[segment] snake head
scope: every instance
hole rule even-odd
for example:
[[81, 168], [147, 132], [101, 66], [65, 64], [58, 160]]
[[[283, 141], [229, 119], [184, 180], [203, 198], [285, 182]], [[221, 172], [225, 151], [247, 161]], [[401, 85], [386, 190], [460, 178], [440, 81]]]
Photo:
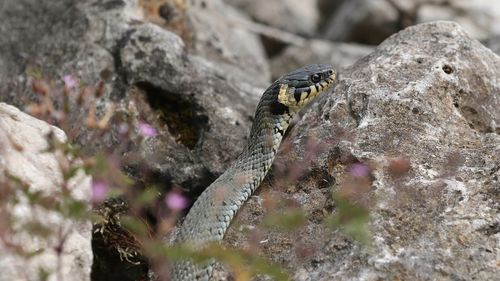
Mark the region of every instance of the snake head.
[[331, 65], [323, 64], [314, 64], [312, 65], [308, 65], [293, 71], [281, 77], [275, 82], [279, 84], [279, 91], [275, 102], [271, 108], [273, 114], [278, 115], [285, 113], [283, 112], [296, 113], [311, 101], [317, 96], [326, 92], [333, 86], [338, 75]]

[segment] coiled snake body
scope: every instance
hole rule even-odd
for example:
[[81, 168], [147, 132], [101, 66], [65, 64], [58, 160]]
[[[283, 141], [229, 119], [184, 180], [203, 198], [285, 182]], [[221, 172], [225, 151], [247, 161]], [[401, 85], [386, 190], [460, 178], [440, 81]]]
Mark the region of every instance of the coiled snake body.
[[[194, 249], [200, 249], [209, 243], [222, 240], [229, 225], [238, 210], [250, 196], [260, 184], [270, 168], [281, 141], [290, 121], [295, 114], [318, 95], [327, 91], [334, 83], [336, 79], [336, 73], [331, 65], [315, 64], [298, 69], [279, 78], [265, 91], [257, 107], [254, 121], [247, 146], [232, 165], [201, 194], [190, 210], [174, 239], [176, 243], [183, 243]], [[202, 266], [187, 260], [177, 262], [173, 264], [172, 281], [193, 281], [208, 280], [212, 271], [213, 263]]]

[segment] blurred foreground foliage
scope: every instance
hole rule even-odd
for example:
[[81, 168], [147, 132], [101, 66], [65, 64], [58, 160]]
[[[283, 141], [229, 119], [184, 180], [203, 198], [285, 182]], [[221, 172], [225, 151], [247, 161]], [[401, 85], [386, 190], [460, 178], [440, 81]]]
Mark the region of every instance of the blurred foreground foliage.
[[[173, 188], [165, 194], [161, 186], [150, 185], [138, 190], [136, 182], [123, 172], [125, 161], [121, 158], [128, 146], [119, 147], [114, 151], [102, 151], [92, 156], [85, 155], [72, 141], [73, 134], [69, 134], [69, 142], [58, 143], [52, 135], [47, 136], [49, 147], [46, 152], [62, 154], [60, 165], [63, 177], [61, 186], [51, 194], [33, 188], [15, 176], [8, 175], [0, 187], [0, 214], [8, 223], [2, 226], [0, 233], [1, 242], [24, 257], [36, 256], [38, 252], [25, 252], [23, 247], [9, 240], [19, 232], [29, 233], [32, 237], [57, 237], [59, 249], [63, 249], [67, 230], [46, 227], [39, 216], [21, 226], [12, 221], [11, 207], [26, 200], [33, 210], [40, 208], [54, 212], [70, 221], [91, 221], [93, 225], [93, 240], [99, 239], [106, 251], [114, 251], [120, 262], [133, 265], [141, 265], [154, 271], [158, 280], [168, 280], [169, 265], [173, 260], [190, 259], [201, 264], [214, 259], [229, 267], [238, 281], [250, 280], [254, 275], [266, 274], [277, 280], [290, 280], [289, 276], [281, 266], [259, 256], [257, 251], [227, 248], [219, 244], [212, 244], [202, 250], [193, 250], [187, 245], [167, 245], [164, 237], [173, 231], [177, 220], [181, 217], [189, 199], [183, 198], [181, 194]], [[75, 125], [70, 122], [81, 122], [80, 129], [97, 131], [94, 136], [98, 137], [111, 130], [111, 126], [120, 126], [119, 132], [123, 142], [128, 143], [132, 137], [139, 143], [158, 134], [148, 123], [128, 121], [111, 125], [114, 111], [118, 105], [111, 104], [99, 119], [96, 105], [100, 98], [106, 95], [105, 78], [95, 85], [86, 86], [74, 76], [68, 75], [57, 81], [46, 78], [37, 69], [29, 68], [31, 91], [37, 95], [37, 101], [27, 106], [25, 110], [38, 118], [58, 126], [66, 132], [74, 132]], [[368, 192], [369, 187], [368, 174], [362, 175], [355, 174], [348, 186], [340, 187], [338, 191], [332, 192], [336, 211], [326, 216], [323, 222], [325, 226], [333, 230], [340, 229], [356, 240], [369, 244], [370, 236], [367, 226], [369, 218], [368, 207], [357, 204], [348, 190], [354, 189], [358, 193]], [[263, 220], [263, 227], [278, 231], [293, 231], [303, 226], [309, 218], [307, 213], [298, 207], [279, 212], [270, 211]], [[74, 197], [69, 187], [69, 182], [82, 172], [92, 177], [91, 202]], [[86, 110], [87, 115], [78, 121], [71, 113], [77, 108]], [[46, 280], [54, 273], [40, 267], [39, 274], [40, 280]], [[157, 223], [153, 223], [143, 216], [145, 208], [156, 216]], [[301, 169], [291, 169], [303, 173]], [[293, 175], [297, 180], [301, 175]], [[312, 146], [311, 151], [318, 150]], [[94, 210], [88, 209], [91, 204]]]

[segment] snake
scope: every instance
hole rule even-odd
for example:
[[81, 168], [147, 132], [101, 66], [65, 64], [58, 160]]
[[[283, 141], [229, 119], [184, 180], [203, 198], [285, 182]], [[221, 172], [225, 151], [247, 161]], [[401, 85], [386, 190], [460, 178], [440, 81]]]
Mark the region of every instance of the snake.
[[[281, 142], [292, 119], [300, 110], [318, 96], [328, 91], [336, 83], [337, 73], [331, 65], [325, 64], [312, 64], [297, 69], [280, 77], [265, 90], [257, 106], [254, 119], [247, 144], [235, 161], [211, 184], [205, 189], [192, 206], [174, 235], [173, 242], [187, 246], [194, 250], [200, 250], [212, 243], [216, 243], [221, 241], [232, 220], [240, 208], [258, 187], [270, 169]], [[203, 264], [196, 264], [191, 260], [187, 259], [173, 262], [171, 274], [171, 281], [209, 281], [215, 262], [212, 260]]]

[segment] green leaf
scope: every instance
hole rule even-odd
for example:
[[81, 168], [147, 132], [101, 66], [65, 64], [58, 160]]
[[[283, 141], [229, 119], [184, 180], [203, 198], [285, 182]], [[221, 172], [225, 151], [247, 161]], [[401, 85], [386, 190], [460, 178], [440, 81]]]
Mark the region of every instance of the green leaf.
[[219, 244], [214, 243], [201, 250], [193, 250], [187, 245], [176, 245], [168, 247], [161, 243], [150, 243], [147, 247], [156, 253], [173, 261], [176, 261], [190, 259], [194, 262], [200, 264], [206, 263], [214, 259], [227, 265], [229, 269], [235, 272], [247, 272], [251, 275], [265, 274], [277, 281], [285, 281], [290, 279], [287, 273], [283, 271], [279, 265], [260, 257], [256, 254], [247, 252], [237, 249], [228, 249]]
[[64, 175], [64, 180], [66, 181], [74, 177], [81, 168], [80, 166], [72, 166]]
[[263, 219], [263, 223], [265, 227], [278, 230], [285, 231], [291, 231], [296, 229], [305, 224], [307, 219], [306, 215], [304, 211], [300, 209], [286, 209], [284, 213], [272, 213], [268, 215]]
[[86, 218], [88, 213], [87, 210], [87, 203], [83, 201], [75, 200], [71, 200], [67, 205], [67, 209], [65, 213], [67, 214], [67, 217], [76, 218]]
[[32, 221], [24, 224], [23, 227], [24, 230], [31, 235], [42, 237], [46, 238], [53, 234], [53, 230], [50, 228], [37, 221]]
[[159, 197], [159, 191], [154, 187], [149, 187], [138, 195], [137, 199], [135, 199], [134, 203], [138, 206], [144, 206], [148, 205], [152, 202]]
[[333, 229], [339, 229], [352, 238], [366, 245], [370, 246], [370, 233], [368, 229], [369, 217], [369, 213], [367, 209], [352, 203], [346, 198], [336, 195], [334, 197], [337, 208], [335, 214], [332, 214], [326, 217], [323, 221], [326, 227]]
[[144, 224], [141, 220], [134, 218], [130, 216], [123, 216], [120, 220], [121, 224], [127, 229], [133, 233], [139, 236], [143, 237], [147, 237], [149, 230], [146, 224]]
[[44, 281], [48, 280], [51, 274], [52, 273], [43, 267], [38, 267], [38, 277], [40, 281]]

